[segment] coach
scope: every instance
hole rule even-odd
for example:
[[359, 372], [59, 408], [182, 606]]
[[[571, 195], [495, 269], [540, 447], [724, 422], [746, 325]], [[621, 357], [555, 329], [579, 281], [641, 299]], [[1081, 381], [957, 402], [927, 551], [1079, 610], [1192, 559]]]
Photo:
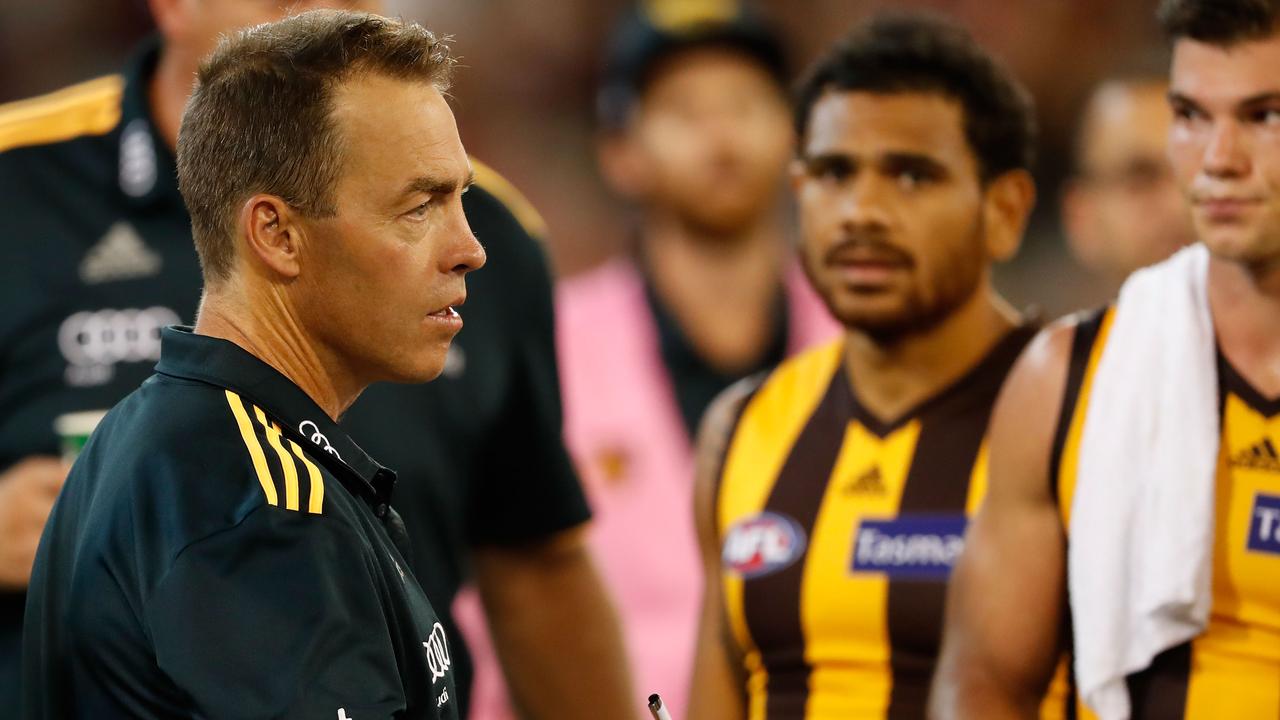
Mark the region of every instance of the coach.
[[389, 504], [396, 476], [363, 453], [336, 424], [336, 418], [375, 380], [422, 382], [438, 376], [461, 319], [455, 308], [465, 300], [464, 276], [486, 261], [462, 211], [461, 195], [471, 180], [471, 168], [444, 97], [453, 60], [444, 44], [420, 26], [353, 12], [311, 12], [250, 31], [224, 44], [202, 68], [179, 135], [177, 165], [206, 285], [197, 327], [165, 329], [158, 372], [108, 414], [72, 471], [46, 528], [29, 586], [23, 656], [26, 718], [274, 717], [457, 718], [449, 650], [437, 617], [405, 560], [403, 527]]

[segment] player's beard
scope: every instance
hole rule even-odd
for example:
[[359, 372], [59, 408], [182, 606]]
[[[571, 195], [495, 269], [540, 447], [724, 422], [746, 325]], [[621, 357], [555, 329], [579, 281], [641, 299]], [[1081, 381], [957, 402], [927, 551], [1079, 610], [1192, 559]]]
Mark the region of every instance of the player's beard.
[[876, 234], [852, 235], [831, 248], [817, 261], [827, 265], [833, 257], [851, 245], [879, 246], [882, 253], [899, 257], [906, 266], [908, 280], [895, 307], [884, 310], [842, 307], [836, 294], [850, 291], [842, 288], [825, 287], [811, 264], [815, 261], [806, 254], [803, 265], [812, 286], [816, 289], [830, 312], [846, 329], [865, 335], [878, 345], [892, 345], [906, 338], [926, 333], [934, 329], [972, 298], [981, 285], [987, 258], [983, 253], [984, 224], [979, 212], [963, 246], [954, 247], [941, 259], [924, 267], [933, 269], [930, 276], [920, 276], [921, 266], [910, 253], [890, 245]]

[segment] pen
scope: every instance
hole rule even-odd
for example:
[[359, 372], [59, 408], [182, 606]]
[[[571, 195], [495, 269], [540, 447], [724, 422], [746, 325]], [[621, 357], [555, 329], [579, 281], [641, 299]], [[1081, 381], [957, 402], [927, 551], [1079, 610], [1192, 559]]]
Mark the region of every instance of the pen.
[[649, 696], [649, 708], [654, 720], [672, 720], [671, 716], [665, 707], [659, 695], [655, 693]]

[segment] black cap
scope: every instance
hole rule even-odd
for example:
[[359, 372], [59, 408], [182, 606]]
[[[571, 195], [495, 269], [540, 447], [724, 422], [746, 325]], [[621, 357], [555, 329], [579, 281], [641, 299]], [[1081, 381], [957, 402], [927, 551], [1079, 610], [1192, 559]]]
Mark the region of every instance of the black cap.
[[762, 66], [785, 88], [788, 81], [785, 54], [779, 37], [750, 6], [734, 0], [647, 0], [636, 4], [625, 13], [615, 30], [608, 46], [597, 103], [599, 121], [606, 127], [616, 128], [624, 125], [632, 105], [643, 91], [653, 69], [662, 60], [677, 52], [704, 46], [723, 46], [739, 51]]

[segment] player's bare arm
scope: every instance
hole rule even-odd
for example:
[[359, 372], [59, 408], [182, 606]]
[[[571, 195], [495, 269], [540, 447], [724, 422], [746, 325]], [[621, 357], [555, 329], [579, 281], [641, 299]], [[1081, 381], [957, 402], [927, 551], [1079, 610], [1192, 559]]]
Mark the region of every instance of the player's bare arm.
[[[629, 681], [617, 615], [593, 566], [582, 527], [561, 532], [541, 542], [514, 547], [485, 546], [472, 552], [476, 581], [490, 620], [490, 630], [516, 706], [531, 720], [573, 718], [636, 718], [637, 696]], [[574, 662], [548, 662], [547, 648], [558, 647], [560, 655]]]
[[1068, 370], [1074, 325], [1063, 321], [1043, 331], [1024, 352], [1007, 380], [995, 407], [989, 432], [991, 453], [989, 493], [968, 532], [965, 550], [953, 574], [949, 590], [942, 651], [929, 702], [931, 718], [1035, 718], [1060, 652], [1060, 632], [1065, 602], [1065, 536], [1050, 482], [1050, 455]]
[[720, 546], [715, 517], [715, 496], [721, 464], [742, 409], [759, 383], [759, 378], [749, 378], [732, 386], [719, 396], [705, 414], [699, 430], [697, 446], [694, 507], [700, 549], [705, 571], [705, 585], [690, 697], [689, 717], [704, 720], [741, 720], [746, 717], [745, 676], [742, 651], [733, 637], [723, 607], [721, 584]]

